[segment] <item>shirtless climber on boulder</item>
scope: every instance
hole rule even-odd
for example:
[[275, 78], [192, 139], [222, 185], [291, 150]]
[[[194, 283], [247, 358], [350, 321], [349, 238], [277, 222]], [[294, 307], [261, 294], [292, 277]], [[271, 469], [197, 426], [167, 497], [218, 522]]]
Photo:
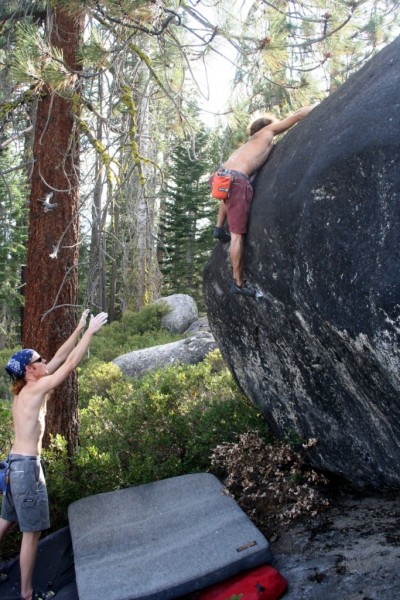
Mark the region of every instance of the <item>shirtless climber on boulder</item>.
[[[230, 250], [230, 255], [233, 272], [233, 281], [230, 289], [231, 293], [251, 297], [256, 297], [256, 290], [246, 285], [243, 278], [244, 260], [244, 237], [246, 233], [253, 193], [250, 176], [254, 174], [267, 159], [272, 149], [274, 137], [286, 131], [309, 114], [313, 107], [303, 107], [284, 119], [280, 121], [269, 115], [259, 118], [250, 125], [249, 130], [250, 139], [238, 148], [216, 172], [211, 179], [212, 194], [221, 199], [217, 221], [213, 236], [224, 243], [231, 241]], [[217, 190], [222, 188], [218, 187], [219, 175], [230, 178], [229, 187], [226, 198], [222, 199]], [[230, 234], [222, 227], [227, 217]], [[226, 181], [221, 186], [226, 192]]]

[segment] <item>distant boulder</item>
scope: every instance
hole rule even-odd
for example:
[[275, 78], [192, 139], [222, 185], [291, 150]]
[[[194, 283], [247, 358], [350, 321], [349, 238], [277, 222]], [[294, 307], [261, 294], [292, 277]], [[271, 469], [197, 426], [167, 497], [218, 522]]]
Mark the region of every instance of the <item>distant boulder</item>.
[[204, 359], [208, 353], [216, 349], [217, 346], [211, 333], [207, 332], [201, 332], [196, 335], [179, 341], [130, 352], [116, 358], [112, 362], [121, 368], [123, 373], [131, 377], [140, 376], [149, 371], [159, 368], [165, 367], [176, 362], [187, 364], [196, 364]]
[[157, 302], [162, 302], [168, 306], [170, 310], [162, 319], [162, 326], [171, 333], [177, 333], [177, 334], [185, 332], [192, 323], [198, 319], [198, 310], [195, 300], [190, 295], [184, 294], [176, 294], [165, 297], [163, 297]]
[[245, 243], [245, 274], [249, 284], [257, 287], [265, 296], [258, 300], [229, 295], [231, 272], [227, 246], [217, 244], [204, 273], [204, 291], [210, 326], [225, 359], [245, 394], [258, 405], [275, 433], [281, 437], [295, 434], [301, 438], [317, 438], [318, 442], [309, 453], [313, 466], [342, 475], [360, 489], [400, 489], [400, 249], [400, 37], [383, 50], [296, 126], [277, 144], [257, 178], [248, 234]]
[[200, 317], [200, 318], [193, 322], [188, 328], [185, 332], [187, 334], [192, 334], [192, 335], [201, 331], [205, 331], [210, 332], [210, 328], [208, 322], [208, 318], [206, 317]]

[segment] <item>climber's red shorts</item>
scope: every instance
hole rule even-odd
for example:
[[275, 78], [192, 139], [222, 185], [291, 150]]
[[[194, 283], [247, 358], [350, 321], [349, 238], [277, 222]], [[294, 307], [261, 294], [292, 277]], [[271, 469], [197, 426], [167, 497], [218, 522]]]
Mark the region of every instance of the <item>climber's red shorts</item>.
[[[247, 231], [247, 226], [249, 218], [251, 204], [253, 196], [253, 189], [248, 176], [238, 171], [232, 170], [224, 170], [231, 174], [233, 178], [228, 199], [224, 201], [227, 209], [227, 217], [230, 233], [245, 234]], [[220, 171], [224, 169], [219, 169]]]

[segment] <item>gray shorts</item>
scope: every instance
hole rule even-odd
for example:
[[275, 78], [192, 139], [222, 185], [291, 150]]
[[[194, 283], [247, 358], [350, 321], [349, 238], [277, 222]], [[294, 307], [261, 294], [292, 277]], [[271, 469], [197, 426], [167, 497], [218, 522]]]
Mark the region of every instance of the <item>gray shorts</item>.
[[31, 532], [44, 530], [50, 527], [48, 495], [46, 485], [43, 469], [41, 464], [40, 457], [33, 457], [23, 456], [16, 454], [10, 454], [9, 490], [3, 495], [1, 515], [3, 519], [14, 522], [17, 521], [21, 532]]

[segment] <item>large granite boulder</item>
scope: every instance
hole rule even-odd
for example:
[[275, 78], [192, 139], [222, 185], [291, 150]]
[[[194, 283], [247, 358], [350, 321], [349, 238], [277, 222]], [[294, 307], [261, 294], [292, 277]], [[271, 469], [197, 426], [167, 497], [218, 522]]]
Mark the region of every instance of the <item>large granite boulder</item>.
[[400, 42], [400, 37], [382, 51], [292, 130], [279, 142], [257, 177], [248, 234], [245, 245], [245, 273], [248, 281], [265, 295], [258, 300], [228, 295], [231, 273], [227, 246], [217, 245], [205, 270], [204, 287], [209, 323], [224, 357], [246, 395], [259, 405], [273, 430], [281, 437], [296, 434], [303, 438], [316, 437], [319, 443], [310, 451], [310, 460], [317, 467], [342, 475], [359, 488], [400, 489], [400, 361], [399, 346], [400, 320]]
[[119, 366], [123, 373], [131, 377], [140, 376], [149, 371], [159, 368], [165, 367], [177, 362], [181, 363], [194, 365], [204, 360], [207, 354], [217, 348], [215, 341], [211, 333], [204, 331], [185, 339], [144, 349], [133, 351], [120, 356], [112, 361], [115, 365]]
[[169, 296], [163, 297], [158, 301], [164, 304], [169, 308], [169, 312], [162, 318], [162, 326], [171, 333], [182, 333], [186, 331], [190, 325], [198, 319], [198, 310], [195, 300], [189, 294], [174, 294]]

